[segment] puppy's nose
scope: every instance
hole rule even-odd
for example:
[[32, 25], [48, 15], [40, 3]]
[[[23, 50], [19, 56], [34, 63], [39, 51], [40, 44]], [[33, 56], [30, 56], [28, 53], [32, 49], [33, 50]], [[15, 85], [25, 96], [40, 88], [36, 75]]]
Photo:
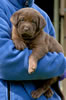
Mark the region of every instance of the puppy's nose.
[[27, 32], [29, 29], [29, 27], [24, 27], [24, 31]]

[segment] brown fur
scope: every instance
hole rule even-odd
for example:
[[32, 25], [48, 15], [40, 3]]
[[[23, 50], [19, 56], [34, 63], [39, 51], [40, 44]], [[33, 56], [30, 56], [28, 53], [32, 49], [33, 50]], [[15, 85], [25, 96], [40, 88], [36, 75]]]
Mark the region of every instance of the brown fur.
[[[63, 52], [63, 50], [62, 46], [58, 43], [56, 39], [55, 39], [51, 36], [50, 36], [43, 31], [43, 27], [44, 28], [46, 24], [45, 20], [41, 14], [32, 8], [22, 8], [22, 9], [13, 14], [11, 18], [11, 21], [13, 25], [12, 32], [12, 39], [14, 43], [16, 48], [19, 50], [24, 50], [24, 48], [29, 47], [27, 48], [32, 49], [32, 53], [29, 57], [29, 62], [28, 73], [30, 74], [36, 70], [38, 60], [39, 60], [44, 56], [45, 56], [46, 53], [50, 52], [54, 52], [54, 51], [58, 53], [59, 52]], [[44, 93], [47, 97], [51, 97], [52, 95], [52, 91], [50, 95], [49, 93], [49, 91], [51, 91], [50, 87], [53, 83], [57, 82], [55, 83], [58, 83], [59, 77], [56, 77], [51, 79], [45, 80], [44, 81], [43, 87], [41, 84], [42, 87], [39, 86], [39, 88], [37, 90], [32, 92], [32, 96], [33, 98], [37, 98], [41, 96]], [[49, 95], [47, 95], [48, 93]], [[62, 100], [64, 100], [63, 98]]]

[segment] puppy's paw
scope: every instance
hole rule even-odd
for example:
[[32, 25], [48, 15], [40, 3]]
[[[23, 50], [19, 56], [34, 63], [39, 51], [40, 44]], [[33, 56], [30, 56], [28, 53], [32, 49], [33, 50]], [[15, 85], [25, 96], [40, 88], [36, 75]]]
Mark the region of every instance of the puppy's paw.
[[53, 96], [53, 91], [49, 88], [45, 94], [43, 94], [47, 97], [45, 98], [49, 98]]
[[37, 65], [37, 61], [33, 58], [35, 57], [30, 56], [32, 57], [29, 57], [29, 65], [28, 72], [29, 74], [33, 73], [36, 69]]
[[27, 46], [26, 45], [23, 41], [19, 40], [14, 40], [14, 42], [16, 49], [20, 50], [24, 50]]
[[39, 88], [36, 90], [31, 92], [32, 97], [35, 99], [39, 98], [44, 92], [45, 91], [41, 88]]

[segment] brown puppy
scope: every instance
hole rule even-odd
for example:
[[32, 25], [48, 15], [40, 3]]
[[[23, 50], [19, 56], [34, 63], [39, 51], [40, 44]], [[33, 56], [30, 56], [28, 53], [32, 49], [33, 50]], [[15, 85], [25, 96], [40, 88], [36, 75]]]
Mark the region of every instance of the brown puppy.
[[[45, 27], [46, 23], [42, 15], [38, 12], [32, 8], [22, 8], [22, 9], [18, 11], [12, 15], [11, 19], [10, 19], [13, 25], [12, 32], [12, 39], [15, 45], [15, 46], [18, 50], [22, 50], [27, 47], [30, 49], [32, 49], [32, 53], [29, 58], [29, 64], [28, 73], [30, 74], [35, 71], [35, 68], [36, 70], [38, 60], [39, 60], [44, 56], [46, 56], [44, 55], [50, 51], [51, 52], [57, 51], [55, 52], [63, 52], [63, 48], [62, 47], [56, 40], [57, 39], [55, 39], [44, 32], [43, 29]], [[56, 77], [48, 80], [45, 80], [43, 86], [41, 85], [43, 87], [40, 87], [35, 91], [32, 92], [32, 96], [33, 98], [37, 98], [41, 96], [44, 93], [47, 97], [51, 97], [52, 92], [50, 88], [50, 84], [51, 85], [56, 82], [58, 86], [58, 79], [60, 78]], [[62, 96], [61, 92], [60, 93], [59, 87], [58, 89], [60, 96]], [[62, 100], [64, 100], [63, 97], [62, 98]], [[50, 94], [49, 92], [50, 90]]]

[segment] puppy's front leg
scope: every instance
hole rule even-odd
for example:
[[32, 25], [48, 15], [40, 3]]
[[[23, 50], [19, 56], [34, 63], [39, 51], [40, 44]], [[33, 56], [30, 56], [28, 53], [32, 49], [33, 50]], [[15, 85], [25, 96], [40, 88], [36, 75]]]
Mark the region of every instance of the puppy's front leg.
[[19, 37], [15, 35], [15, 36], [16, 37], [12, 36], [12, 39], [15, 45], [16, 49], [21, 50], [25, 50], [23, 49], [27, 47], [23, 40]]
[[32, 51], [32, 53], [29, 57], [29, 64], [28, 73], [30, 74], [36, 70], [38, 60], [40, 60], [44, 55], [45, 57], [45, 55], [48, 51], [48, 49], [47, 48], [39, 47], [38, 48], [34, 48]]
[[13, 40], [13, 41], [15, 45], [16, 49], [21, 50], [23, 50], [27, 47], [25, 43], [19, 39], [17, 39]]
[[31, 54], [29, 58], [29, 62], [28, 73], [30, 74], [35, 71], [35, 70], [37, 66], [37, 61], [34, 55]]

